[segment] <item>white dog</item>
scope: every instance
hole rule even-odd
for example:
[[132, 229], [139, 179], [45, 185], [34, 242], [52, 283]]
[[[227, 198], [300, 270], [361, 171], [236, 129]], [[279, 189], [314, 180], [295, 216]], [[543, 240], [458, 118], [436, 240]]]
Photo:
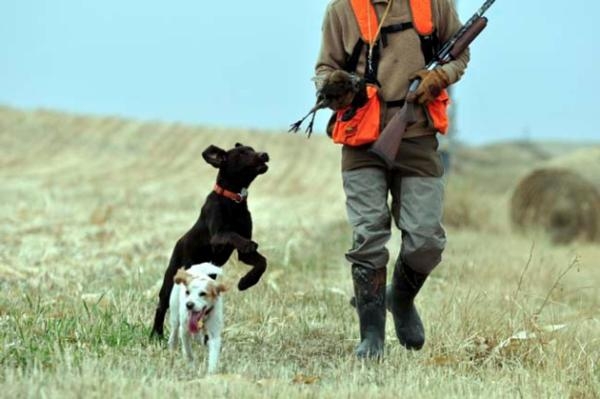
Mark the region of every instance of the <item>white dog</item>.
[[222, 269], [210, 263], [202, 263], [191, 267], [187, 270], [180, 268], [174, 278], [175, 284], [170, 296], [170, 322], [171, 328], [169, 340], [169, 348], [174, 351], [177, 347], [178, 335], [181, 340], [182, 352], [185, 357], [192, 366], [194, 362], [191, 345], [192, 337], [208, 346], [208, 373], [216, 372], [221, 345], [221, 333], [223, 326], [223, 307], [221, 294], [226, 290], [225, 286], [216, 282], [208, 275], [220, 275]]

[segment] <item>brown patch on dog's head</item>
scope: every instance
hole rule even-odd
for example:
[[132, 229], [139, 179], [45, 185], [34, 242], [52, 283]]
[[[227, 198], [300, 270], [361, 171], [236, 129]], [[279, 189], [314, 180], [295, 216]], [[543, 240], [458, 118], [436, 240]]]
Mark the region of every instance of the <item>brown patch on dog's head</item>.
[[192, 274], [191, 276], [183, 267], [179, 269], [174, 277], [174, 281], [177, 285], [182, 283], [186, 285], [188, 285], [192, 278]]
[[214, 301], [220, 294], [227, 291], [228, 289], [225, 285], [220, 283], [218, 284], [214, 284], [210, 283], [207, 290], [207, 295], [210, 299]]
[[217, 293], [220, 294], [225, 292], [228, 291], [228, 287], [224, 284], [218, 284], [216, 287]]

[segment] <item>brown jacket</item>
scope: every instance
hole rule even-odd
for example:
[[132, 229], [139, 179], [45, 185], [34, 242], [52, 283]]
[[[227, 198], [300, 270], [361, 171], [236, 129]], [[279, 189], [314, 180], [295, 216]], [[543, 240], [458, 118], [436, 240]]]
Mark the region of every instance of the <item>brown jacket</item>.
[[[381, 85], [381, 93], [385, 101], [403, 100], [408, 89], [410, 75], [425, 66], [419, 36], [413, 28], [397, 33], [392, 33], [387, 36], [387, 45], [381, 49], [377, 78]], [[323, 76], [337, 69], [344, 69], [346, 61], [360, 37], [360, 32], [349, 0], [332, 0], [328, 5], [323, 23], [321, 48], [316, 67], [316, 76]], [[442, 43], [448, 40], [461, 26], [454, 4], [454, 0], [432, 0], [434, 24], [437, 36]], [[412, 21], [408, 0], [394, 0], [388, 16], [384, 22], [384, 26]], [[409, 127], [404, 137], [409, 138], [422, 136], [435, 135], [436, 131], [428, 120], [423, 107], [417, 109], [417, 122]], [[452, 83], [458, 81], [465, 71], [469, 58], [468, 49], [457, 59], [442, 66]], [[378, 15], [381, 18], [389, 0], [372, 0]], [[343, 159], [343, 170], [371, 163], [365, 159], [357, 164], [352, 160], [348, 166], [348, 159]], [[356, 73], [364, 75], [366, 60], [363, 52], [359, 60]], [[386, 124], [399, 108], [389, 108], [384, 118]], [[357, 154], [360, 149], [344, 148], [344, 158], [351, 153]]]

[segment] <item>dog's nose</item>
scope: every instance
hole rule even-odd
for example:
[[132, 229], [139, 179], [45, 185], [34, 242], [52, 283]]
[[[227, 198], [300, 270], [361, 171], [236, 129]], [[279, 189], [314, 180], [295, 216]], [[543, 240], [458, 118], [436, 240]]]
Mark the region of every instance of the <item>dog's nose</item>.
[[269, 157], [267, 153], [263, 152], [262, 152], [260, 153], [259, 154], [259, 159], [264, 162], [268, 162], [269, 161]]
[[193, 302], [187, 302], [186, 305], [187, 309], [190, 310], [194, 307], [194, 306]]

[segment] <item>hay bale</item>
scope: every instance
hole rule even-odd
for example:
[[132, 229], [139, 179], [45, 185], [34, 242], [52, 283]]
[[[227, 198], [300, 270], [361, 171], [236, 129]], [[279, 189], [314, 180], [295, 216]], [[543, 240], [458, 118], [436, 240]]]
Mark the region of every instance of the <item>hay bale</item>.
[[590, 150], [577, 151], [564, 157], [557, 158], [549, 162], [542, 167], [535, 170], [520, 181], [513, 194], [511, 201], [511, 219], [514, 226], [522, 230], [540, 229], [547, 232], [552, 241], [556, 243], [567, 243], [579, 239], [589, 241], [600, 241], [600, 147]]

